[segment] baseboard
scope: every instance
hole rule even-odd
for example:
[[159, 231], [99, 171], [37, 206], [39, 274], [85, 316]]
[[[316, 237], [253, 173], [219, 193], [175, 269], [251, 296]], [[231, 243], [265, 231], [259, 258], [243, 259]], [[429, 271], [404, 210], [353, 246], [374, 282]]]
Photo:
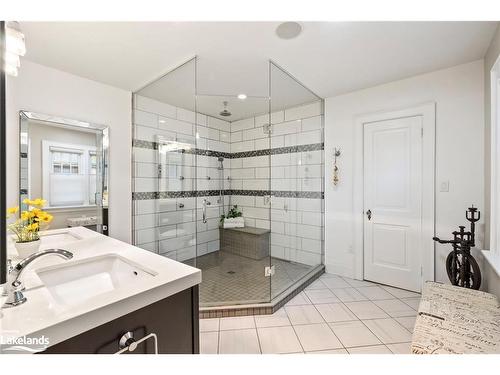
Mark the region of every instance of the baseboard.
[[355, 278], [354, 271], [353, 269], [344, 265], [340, 264], [325, 264], [325, 272], [328, 273], [350, 278]]

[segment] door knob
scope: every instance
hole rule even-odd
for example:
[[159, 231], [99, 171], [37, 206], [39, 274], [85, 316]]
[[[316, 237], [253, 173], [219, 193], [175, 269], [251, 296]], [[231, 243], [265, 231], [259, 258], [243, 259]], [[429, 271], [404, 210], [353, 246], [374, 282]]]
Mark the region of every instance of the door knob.
[[369, 208], [366, 212], [366, 213], [368, 220], [371, 220], [372, 213], [370, 209]]

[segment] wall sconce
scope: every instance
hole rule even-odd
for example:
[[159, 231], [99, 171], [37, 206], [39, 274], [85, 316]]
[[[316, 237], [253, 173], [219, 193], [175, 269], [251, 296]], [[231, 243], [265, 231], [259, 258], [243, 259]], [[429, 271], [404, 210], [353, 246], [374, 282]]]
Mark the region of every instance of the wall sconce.
[[5, 70], [6, 74], [16, 77], [18, 74], [18, 70], [20, 66], [20, 56], [25, 56], [26, 50], [24, 35], [21, 31], [19, 23], [14, 21], [9, 21], [6, 25], [5, 31], [6, 47], [5, 51], [4, 62]]
[[334, 150], [334, 154], [333, 173], [333, 185], [336, 186], [338, 185], [339, 181], [339, 169], [337, 165], [337, 158], [340, 157], [341, 153], [340, 148], [336, 148], [335, 146]]

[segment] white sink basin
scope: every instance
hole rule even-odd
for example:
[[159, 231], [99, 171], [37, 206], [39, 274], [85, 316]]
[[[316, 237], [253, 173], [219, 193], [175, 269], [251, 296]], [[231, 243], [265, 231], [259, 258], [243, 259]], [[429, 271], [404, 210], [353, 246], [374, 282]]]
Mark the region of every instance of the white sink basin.
[[36, 270], [38, 276], [56, 301], [60, 304], [73, 306], [78, 305], [96, 296], [123, 288], [131, 287], [136, 281], [146, 278], [154, 277], [157, 274], [153, 271], [147, 270], [127, 259], [118, 255], [112, 254], [107, 254], [99, 256], [69, 263], [47, 267]]

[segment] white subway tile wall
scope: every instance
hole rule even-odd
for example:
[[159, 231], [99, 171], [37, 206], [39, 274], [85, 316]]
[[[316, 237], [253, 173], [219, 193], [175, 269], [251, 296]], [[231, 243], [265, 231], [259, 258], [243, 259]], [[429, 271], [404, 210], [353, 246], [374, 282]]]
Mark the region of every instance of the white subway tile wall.
[[[230, 187], [234, 190], [269, 190], [269, 183], [271, 190], [292, 192], [291, 197], [273, 197], [270, 203], [260, 196], [231, 195], [231, 205], [237, 205], [242, 210], [246, 225], [271, 229], [271, 256], [312, 266], [322, 264], [323, 232], [323, 198], [301, 198], [293, 197], [293, 192], [313, 192], [320, 193], [324, 191], [323, 182], [324, 150], [317, 150], [238, 158], [231, 160], [229, 173], [231, 180]], [[270, 139], [263, 126], [269, 124], [269, 115], [263, 115], [237, 121], [231, 123], [231, 152], [240, 152], [323, 143], [323, 116], [321, 103], [317, 102], [276, 112], [271, 114], [272, 131]]]
[[[138, 141], [157, 142], [166, 146], [160, 146], [158, 150], [145, 147], [134, 147], [134, 166], [133, 191], [137, 193], [172, 192], [188, 192], [196, 190], [219, 190], [222, 183], [216, 157], [205, 156], [171, 151], [176, 148], [195, 148], [224, 152], [229, 152], [231, 143], [230, 123], [140, 96], [134, 95], [134, 139]], [[184, 261], [206, 253], [219, 250], [219, 236], [218, 227], [221, 205], [216, 196], [198, 197], [200, 203], [204, 197], [211, 203], [207, 213], [207, 223], [202, 222], [201, 207], [197, 207], [195, 197], [185, 197], [158, 199], [143, 199], [134, 201], [134, 241], [137, 246], [179, 261]], [[229, 171], [230, 161], [224, 160], [224, 165]], [[229, 181], [225, 180], [225, 188], [229, 190]], [[225, 204], [229, 205], [229, 197], [225, 197]]]
[[[309, 152], [293, 146], [322, 144], [323, 140], [323, 121], [322, 104], [318, 102], [271, 113], [271, 137], [265, 130], [269, 122], [269, 116], [265, 115], [229, 122], [162, 103], [136, 95], [134, 99], [134, 139], [139, 141], [158, 142], [165, 145], [158, 150], [142, 146], [134, 148], [134, 192], [140, 193], [219, 190], [223, 183], [225, 189], [266, 191], [270, 190], [287, 192], [286, 196], [275, 196], [270, 200], [257, 193], [245, 193], [253, 195], [233, 195], [224, 197], [227, 211], [229, 205], [237, 205], [242, 210], [246, 225], [271, 230], [271, 256], [312, 266], [322, 263], [323, 235], [323, 200], [320, 195], [324, 190], [324, 150], [313, 146]], [[135, 245], [180, 261], [219, 250], [219, 218], [222, 213], [218, 196], [134, 200]], [[217, 157], [169, 151], [176, 147], [203, 149], [228, 153], [238, 153], [286, 147], [293, 147], [284, 153], [240, 157], [224, 160], [225, 180], [221, 180]], [[201, 203], [204, 197], [211, 203], [207, 210], [207, 223], [202, 223]], [[302, 198], [301, 192], [314, 193], [312, 198]]]

